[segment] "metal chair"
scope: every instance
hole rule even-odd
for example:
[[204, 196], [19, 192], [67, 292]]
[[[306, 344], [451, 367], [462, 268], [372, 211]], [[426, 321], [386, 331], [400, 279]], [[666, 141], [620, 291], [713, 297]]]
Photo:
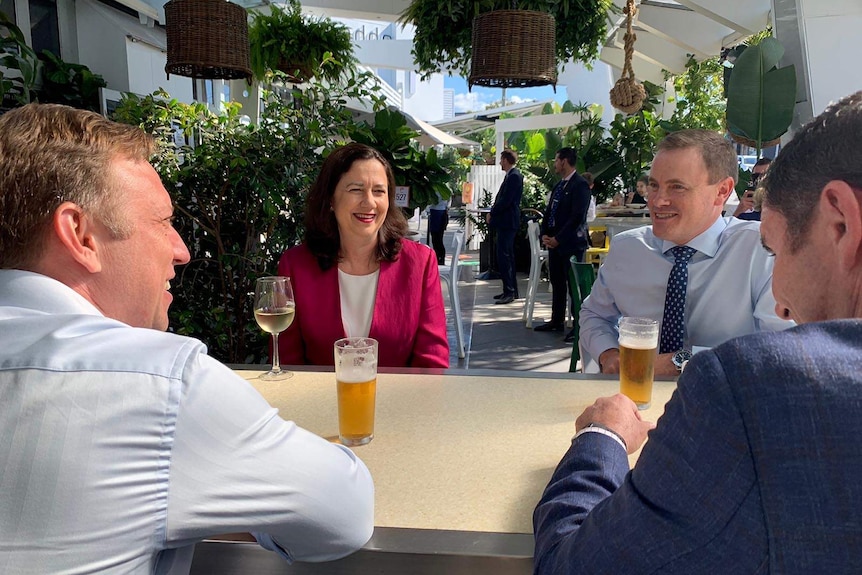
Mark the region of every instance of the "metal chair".
[[581, 357], [579, 337], [579, 320], [578, 316], [584, 299], [589, 295], [596, 278], [593, 264], [588, 262], [578, 262], [573, 255], [570, 259], [569, 277], [570, 295], [574, 304], [575, 312], [573, 320], [573, 328], [575, 339], [573, 345], [569, 371], [573, 372], [577, 371], [577, 365]]
[[458, 288], [458, 283], [461, 267], [459, 261], [464, 244], [464, 231], [455, 232], [452, 242], [452, 258], [450, 264], [438, 265], [438, 269], [441, 280], [446, 282], [449, 294], [450, 306], [454, 313], [454, 319], [458, 349], [458, 358], [465, 358], [465, 347]]
[[531, 261], [527, 291], [522, 318], [528, 328], [533, 327], [533, 314], [538, 286], [540, 281], [542, 265], [547, 266], [548, 251], [540, 248], [539, 237], [539, 226], [537, 222], [528, 220], [527, 237], [530, 245]]

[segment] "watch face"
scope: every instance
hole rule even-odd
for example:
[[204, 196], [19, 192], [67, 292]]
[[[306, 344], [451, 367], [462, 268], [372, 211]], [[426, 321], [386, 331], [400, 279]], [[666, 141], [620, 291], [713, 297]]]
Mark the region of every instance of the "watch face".
[[692, 355], [689, 350], [681, 350], [672, 355], [672, 362], [676, 367], [681, 369], [682, 365], [686, 362], [690, 360]]

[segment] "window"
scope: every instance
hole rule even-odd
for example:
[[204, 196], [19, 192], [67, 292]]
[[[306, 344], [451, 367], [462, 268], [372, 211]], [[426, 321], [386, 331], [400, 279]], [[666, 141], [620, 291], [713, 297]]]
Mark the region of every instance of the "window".
[[12, 22], [16, 22], [15, 4], [14, 0], [0, 0], [0, 12], [3, 12]]
[[31, 34], [32, 40], [31, 45], [34, 51], [38, 54], [47, 49], [57, 56], [61, 57], [56, 0], [30, 0], [29, 5]]

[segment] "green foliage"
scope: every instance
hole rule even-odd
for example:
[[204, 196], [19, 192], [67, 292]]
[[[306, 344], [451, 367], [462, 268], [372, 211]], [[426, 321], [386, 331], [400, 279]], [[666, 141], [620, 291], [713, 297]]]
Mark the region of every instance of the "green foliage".
[[664, 132], [653, 112], [642, 110], [628, 117], [618, 113], [610, 126], [611, 137], [614, 142], [621, 164], [620, 174], [627, 189], [633, 189], [640, 175], [648, 170], [652, 161], [656, 142], [663, 136]]
[[794, 66], [776, 68], [785, 51], [778, 39], [770, 37], [764, 39], [757, 45], [748, 47], [736, 60], [728, 86], [727, 113], [727, 126], [731, 134], [753, 141], [758, 157], [764, 143], [778, 138], [786, 132], [792, 120], [796, 96], [796, 75]]
[[[422, 76], [426, 78], [433, 73], [448, 69], [465, 77], [469, 76], [469, 67], [472, 49], [472, 19], [479, 14], [496, 10], [514, 8], [511, 0], [413, 0], [400, 18], [400, 22], [413, 24], [416, 28], [412, 53]], [[598, 51], [605, 39], [607, 27], [607, 13], [612, 5], [612, 0], [520, 0], [515, 8], [522, 10], [535, 10], [551, 13], [556, 19], [556, 45], [558, 62], [563, 63], [570, 61], [589, 63], [598, 57]]]
[[[252, 72], [257, 80], [265, 81], [268, 71], [280, 70], [302, 81], [316, 76], [334, 82], [345, 76], [348, 70], [354, 67], [357, 61], [353, 54], [353, 43], [349, 30], [343, 25], [326, 18], [315, 18], [302, 14], [299, 0], [288, 0], [284, 9], [275, 4], [269, 5], [269, 14], [258, 11], [251, 11], [252, 21], [249, 28], [250, 56]], [[331, 66], [321, 66], [327, 59], [333, 61]]]
[[397, 186], [409, 186], [410, 190], [408, 210], [412, 212], [417, 207], [421, 209], [438, 202], [437, 195], [446, 200], [456, 191], [457, 180], [452, 177], [452, 172], [458, 168], [453, 154], [441, 155], [432, 147], [425, 151], [421, 151], [413, 139], [419, 134], [407, 126], [405, 117], [396, 110], [383, 109], [376, 112], [373, 125], [364, 122], [357, 125], [350, 134], [352, 140], [369, 145], [380, 151], [393, 167]]
[[690, 54], [685, 73], [676, 76], [673, 81], [676, 94], [676, 108], [670, 120], [674, 130], [697, 128], [718, 131], [724, 131], [725, 99], [723, 88], [723, 73], [725, 69], [715, 57], [699, 62]]
[[265, 106], [258, 124], [250, 124], [240, 114], [239, 104], [228, 104], [222, 114], [213, 114], [202, 104], [182, 104], [163, 92], [141, 98], [126, 94], [113, 118], [140, 126], [157, 137], [160, 145], [154, 164], [175, 201], [177, 227], [191, 253], [191, 263], [178, 269], [172, 289], [175, 299], [170, 318], [177, 332], [204, 340], [213, 356], [227, 363], [264, 363], [268, 353], [267, 337], [254, 323], [252, 305], [255, 278], [275, 273], [277, 261], [283, 251], [301, 241], [305, 194], [322, 165], [321, 149], [347, 136], [353, 125], [352, 113], [342, 105], [349, 97], [378, 99], [365, 88], [367, 77], [351, 78], [346, 86], [332, 88], [313, 83], [301, 90], [264, 91]]
[[4, 13], [0, 11], [0, 104], [5, 107], [11, 107], [24, 105], [30, 102], [32, 97], [32, 90], [36, 80], [39, 62], [35, 52], [27, 45], [23, 34], [19, 27]]
[[56, 103], [89, 110], [99, 112], [99, 88], [108, 86], [102, 76], [94, 73], [85, 65], [70, 63], [65, 62], [48, 50], [43, 50], [41, 55], [42, 65], [42, 85], [38, 93], [39, 101], [45, 103]]

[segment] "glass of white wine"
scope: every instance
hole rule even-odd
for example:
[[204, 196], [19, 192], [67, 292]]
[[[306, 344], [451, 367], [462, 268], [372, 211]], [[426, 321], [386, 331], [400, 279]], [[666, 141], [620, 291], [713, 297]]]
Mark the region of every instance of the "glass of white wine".
[[270, 276], [257, 279], [255, 288], [254, 313], [256, 321], [262, 330], [272, 335], [272, 367], [270, 371], [261, 375], [259, 379], [268, 380], [283, 380], [293, 376], [292, 372], [281, 369], [279, 362], [278, 336], [292, 324], [295, 316], [295, 302], [290, 278], [282, 276]]

